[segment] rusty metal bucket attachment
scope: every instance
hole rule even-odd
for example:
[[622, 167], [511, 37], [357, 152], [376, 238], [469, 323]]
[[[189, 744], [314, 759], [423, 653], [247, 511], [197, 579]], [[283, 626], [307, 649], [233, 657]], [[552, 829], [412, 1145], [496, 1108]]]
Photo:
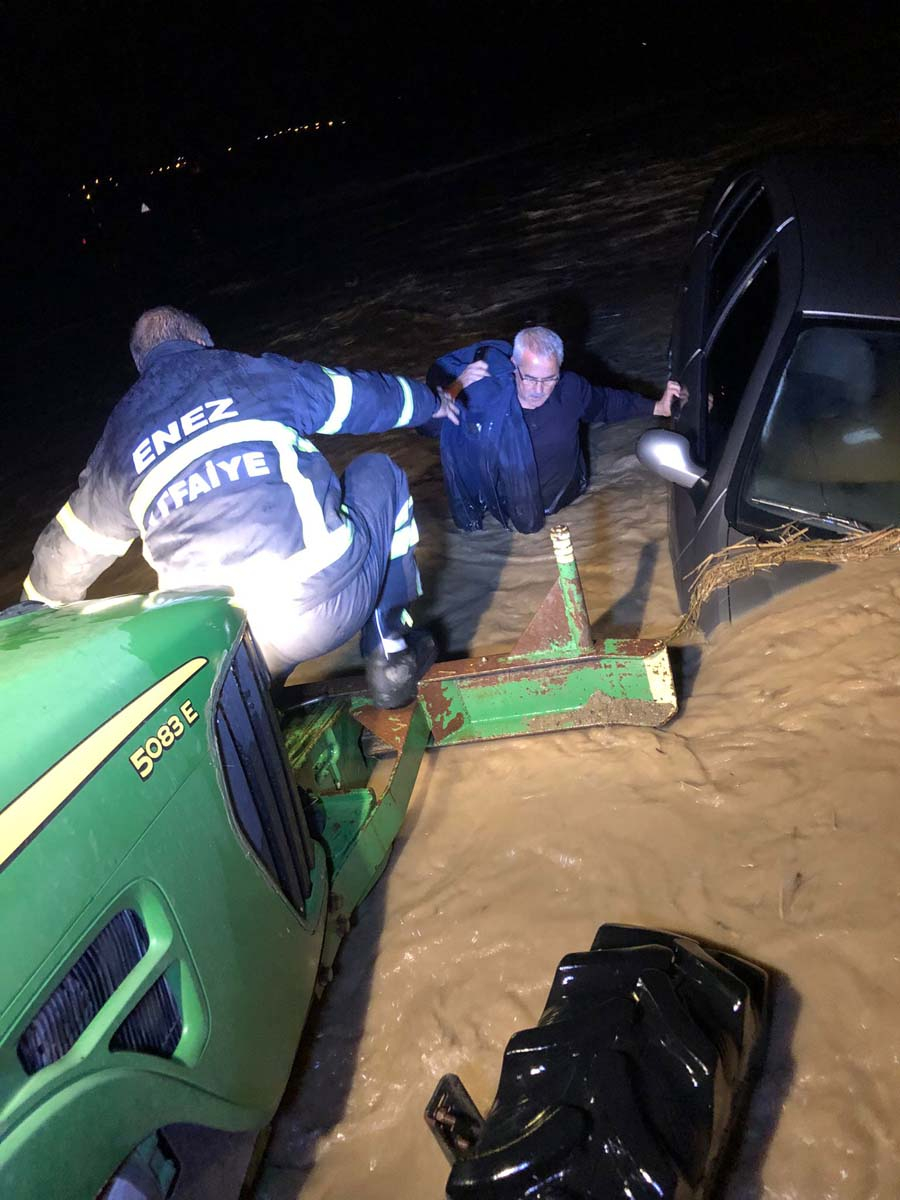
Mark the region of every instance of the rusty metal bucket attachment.
[[639, 639], [608, 639], [594, 643], [568, 527], [561, 525], [550, 530], [559, 576], [511, 653], [438, 664], [431, 668], [419, 684], [419, 694], [429, 719], [435, 744], [441, 745], [608, 724], [662, 725], [676, 713], [677, 705], [667, 649], [663, 642]]

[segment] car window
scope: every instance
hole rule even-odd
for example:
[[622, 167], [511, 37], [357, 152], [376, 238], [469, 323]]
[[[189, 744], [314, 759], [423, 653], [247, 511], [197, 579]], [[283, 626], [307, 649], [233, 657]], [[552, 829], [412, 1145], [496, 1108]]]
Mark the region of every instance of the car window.
[[705, 358], [705, 384], [701, 393], [707, 396], [706, 426], [701, 455], [710, 475], [717, 467], [747, 384], [771, 328], [778, 300], [778, 281], [777, 258], [773, 252], [762, 264], [729, 311], [707, 351]]
[[779, 383], [742, 491], [741, 509], [745, 521], [756, 515], [759, 524], [770, 527], [791, 520], [825, 530], [847, 531], [847, 522], [875, 528], [900, 524], [900, 330], [821, 324], [801, 331]]
[[720, 230], [714, 234], [717, 245], [710, 272], [708, 313], [713, 314], [717, 312], [723, 300], [743, 271], [750, 263], [765, 241], [773, 225], [773, 211], [767, 194], [761, 184], [742, 204], [738, 204], [729, 214]]

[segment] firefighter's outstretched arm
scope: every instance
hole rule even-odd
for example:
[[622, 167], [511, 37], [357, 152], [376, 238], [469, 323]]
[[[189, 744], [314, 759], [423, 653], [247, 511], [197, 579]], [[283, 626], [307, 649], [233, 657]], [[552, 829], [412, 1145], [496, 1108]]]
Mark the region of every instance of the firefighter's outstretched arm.
[[291, 364], [298, 367], [295, 376], [295, 404], [298, 429], [304, 434], [366, 434], [386, 432], [392, 429], [421, 425], [435, 417], [456, 418], [457, 406], [450, 397], [437, 394], [423, 382], [404, 376], [321, 366], [310, 376], [308, 364]]
[[35, 546], [32, 566], [23, 584], [23, 597], [53, 606], [82, 599], [91, 583], [119, 557], [125, 553], [138, 532], [104, 482], [103, 472], [97, 470], [93, 457], [80, 476], [78, 488], [41, 533]]

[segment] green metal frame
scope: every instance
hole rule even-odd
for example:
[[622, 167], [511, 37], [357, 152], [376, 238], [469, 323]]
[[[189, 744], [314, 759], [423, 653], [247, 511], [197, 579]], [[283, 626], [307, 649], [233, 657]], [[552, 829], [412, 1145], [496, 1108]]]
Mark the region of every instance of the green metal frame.
[[558, 576], [537, 613], [510, 654], [435, 665], [420, 683], [420, 696], [428, 714], [435, 744], [444, 745], [607, 724], [661, 725], [675, 713], [677, 705], [667, 650], [663, 643], [636, 639], [607, 639], [595, 646], [569, 530], [557, 525], [551, 531]]
[[285, 738], [288, 758], [299, 784], [309, 790], [309, 815], [315, 833], [327, 849], [331, 886], [326, 929], [322, 952], [322, 976], [320, 985], [328, 981], [340, 940], [348, 929], [352, 913], [375, 884], [385, 868], [392, 845], [403, 822], [430, 732], [425, 712], [417, 703], [401, 722], [402, 732], [396, 754], [385, 760], [367, 759], [360, 746], [361, 726], [352, 716], [352, 704], [347, 700], [326, 702], [301, 722], [287, 727]]
[[570, 659], [522, 656], [498, 656], [435, 668], [421, 684], [421, 693], [436, 744], [445, 745], [600, 725], [617, 724], [660, 725], [675, 712], [674, 700], [669, 699], [671, 680], [665, 648], [655, 643], [637, 643], [608, 639], [599, 654]]

